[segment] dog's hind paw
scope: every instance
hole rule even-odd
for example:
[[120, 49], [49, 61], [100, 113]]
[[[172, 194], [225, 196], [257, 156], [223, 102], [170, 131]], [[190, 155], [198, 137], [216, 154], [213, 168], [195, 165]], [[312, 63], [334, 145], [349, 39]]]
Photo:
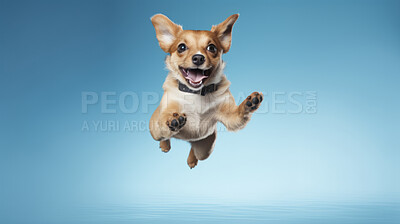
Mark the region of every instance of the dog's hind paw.
[[244, 102], [243, 102], [245, 106], [245, 110], [249, 112], [253, 112], [258, 109], [261, 104], [261, 103], [263, 99], [263, 94], [258, 92], [254, 92], [248, 96]]
[[166, 124], [169, 128], [170, 130], [176, 132], [174, 131], [179, 131], [186, 123], [186, 121], [187, 119], [185, 114], [173, 113], [172, 116], [167, 119]]
[[190, 166], [190, 169], [194, 168], [198, 163], [198, 160], [190, 162], [188, 162], [188, 164], [189, 168]]
[[161, 141], [160, 142], [160, 147], [163, 153], [164, 152], [166, 153], [169, 152], [171, 148], [170, 141], [168, 138], [167, 140]]

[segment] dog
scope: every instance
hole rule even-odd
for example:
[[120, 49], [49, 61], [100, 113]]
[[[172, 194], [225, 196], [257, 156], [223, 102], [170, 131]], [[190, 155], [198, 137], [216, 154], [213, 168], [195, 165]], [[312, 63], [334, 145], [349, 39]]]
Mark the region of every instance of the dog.
[[229, 89], [230, 83], [223, 73], [225, 63], [221, 56], [230, 50], [232, 35], [232, 29], [240, 14], [232, 15], [218, 25], [212, 26], [211, 31], [203, 30], [183, 30], [182, 26], [176, 24], [163, 14], [157, 14], [150, 18], [156, 32], [156, 37], [162, 50], [167, 53], [165, 63], [169, 72], [163, 85], [164, 92], [160, 104], [151, 117], [149, 126], [151, 135], [155, 140], [160, 142], [160, 147], [163, 152], [168, 152], [171, 148], [170, 138], [175, 138], [187, 141], [192, 145], [187, 160], [188, 167], [193, 168], [197, 165], [199, 160], [206, 160], [213, 151], [217, 132], [217, 122], [221, 122], [229, 131], [236, 131], [244, 128], [249, 121], [253, 112], [258, 109], [263, 99], [263, 94], [255, 91], [245, 99], [238, 107]]

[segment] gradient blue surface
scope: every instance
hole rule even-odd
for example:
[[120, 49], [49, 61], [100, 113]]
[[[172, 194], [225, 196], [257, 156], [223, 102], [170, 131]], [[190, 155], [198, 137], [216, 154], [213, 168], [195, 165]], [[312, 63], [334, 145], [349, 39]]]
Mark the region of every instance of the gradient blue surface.
[[[400, 1], [119, 1], [0, 1], [0, 96], [1, 100], [0, 183], [0, 220], [5, 223], [185, 223], [190, 220], [205, 223], [233, 222], [242, 223], [394, 223], [399, 223], [400, 170], [399, 117], [400, 112], [398, 88], [400, 79]], [[236, 133], [219, 132], [215, 150], [211, 157], [191, 171], [185, 164], [190, 145], [181, 141], [172, 141], [172, 150], [166, 154], [161, 152], [147, 130], [140, 128], [130, 131], [84, 131], [81, 124], [86, 121], [147, 122], [157, 105], [152, 103], [148, 108], [142, 99], [149, 93], [163, 94], [161, 87], [167, 73], [163, 62], [165, 54], [159, 47], [149, 18], [156, 13], [163, 13], [186, 29], [209, 29], [233, 13], [241, 13], [234, 28], [232, 49], [224, 58], [227, 63], [226, 74], [232, 83], [231, 90], [237, 99], [257, 90], [266, 93], [264, 109], [254, 115], [252, 120], [244, 130]], [[89, 105], [87, 113], [82, 113], [82, 92], [116, 92], [109, 98], [117, 100], [126, 91], [134, 91], [139, 96], [138, 111], [126, 114], [116, 105], [110, 105], [116, 113], [101, 113], [101, 103]], [[291, 92], [317, 91], [317, 113], [280, 113], [271, 111], [274, 93], [284, 92], [281, 96], [285, 101]], [[290, 110], [288, 103], [282, 107]]]

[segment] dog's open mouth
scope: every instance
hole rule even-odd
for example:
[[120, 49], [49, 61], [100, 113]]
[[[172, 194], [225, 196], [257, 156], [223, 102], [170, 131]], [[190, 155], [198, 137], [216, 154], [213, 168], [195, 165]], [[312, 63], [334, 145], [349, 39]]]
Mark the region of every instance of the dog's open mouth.
[[211, 68], [206, 70], [198, 69], [184, 68], [180, 67], [180, 70], [184, 77], [190, 85], [191, 86], [195, 88], [197, 88], [201, 86], [211, 74]]

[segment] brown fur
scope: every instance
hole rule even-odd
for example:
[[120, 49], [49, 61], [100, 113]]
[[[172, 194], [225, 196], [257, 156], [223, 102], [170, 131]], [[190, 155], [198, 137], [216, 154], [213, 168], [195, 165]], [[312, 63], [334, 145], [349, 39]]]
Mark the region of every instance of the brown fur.
[[[196, 166], [199, 160], [204, 160], [208, 158], [213, 150], [216, 138], [216, 122], [221, 122], [231, 131], [242, 129], [250, 119], [252, 114], [260, 105], [263, 98], [262, 93], [254, 92], [238, 106], [229, 90], [230, 83], [222, 72], [225, 65], [221, 58], [223, 53], [227, 53], [230, 49], [232, 28], [238, 17], [238, 14], [232, 15], [220, 24], [212, 27], [211, 31], [183, 30], [181, 26], [175, 24], [163, 15], [159, 14], [152, 17], [152, 20], [160, 46], [168, 55], [165, 62], [170, 72], [163, 85], [164, 94], [160, 104], [150, 119], [150, 131], [153, 138], [160, 142], [160, 147], [163, 152], [168, 152], [171, 148], [169, 139], [173, 137], [191, 142], [191, 149], [187, 161], [190, 168]], [[218, 85], [218, 90], [210, 94], [203, 96], [190, 93], [186, 93], [178, 91], [178, 81], [184, 84], [188, 82], [181, 72], [181, 68], [190, 68], [194, 66], [192, 58], [196, 53], [205, 56], [205, 63], [195, 68], [210, 71], [210, 75], [201, 86], [212, 84]], [[187, 49], [182, 52], [178, 52], [179, 44], [185, 44]], [[213, 52], [208, 48], [212, 43], [218, 51]]]

